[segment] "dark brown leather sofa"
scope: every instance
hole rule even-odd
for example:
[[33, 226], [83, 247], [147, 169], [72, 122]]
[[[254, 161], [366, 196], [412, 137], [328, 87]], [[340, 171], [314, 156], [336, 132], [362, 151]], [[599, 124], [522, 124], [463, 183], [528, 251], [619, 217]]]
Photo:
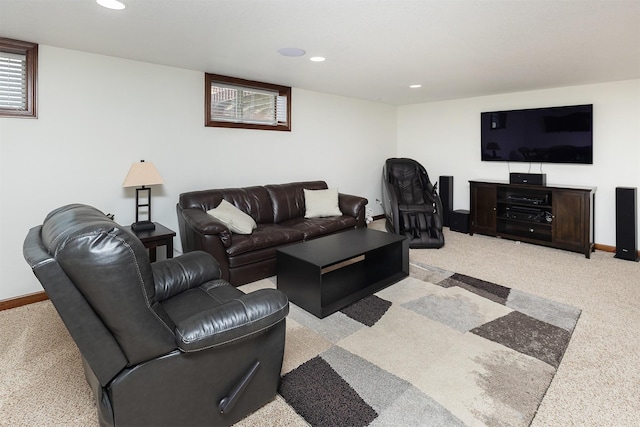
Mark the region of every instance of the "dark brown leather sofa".
[[[202, 250], [211, 254], [219, 261], [222, 273], [222, 278], [237, 286], [253, 281], [276, 275], [276, 250], [282, 246], [327, 235], [356, 227], [366, 227], [365, 216], [366, 198], [339, 193], [339, 208], [343, 215], [320, 218], [305, 218], [305, 200], [304, 189], [311, 190], [328, 189], [325, 181], [309, 181], [283, 184], [224, 189], [214, 189], [182, 193], [177, 204], [177, 213], [183, 252]], [[225, 225], [208, 215], [207, 211], [219, 205], [223, 198], [252, 217], [257, 224], [257, 228], [249, 235], [232, 233]]]

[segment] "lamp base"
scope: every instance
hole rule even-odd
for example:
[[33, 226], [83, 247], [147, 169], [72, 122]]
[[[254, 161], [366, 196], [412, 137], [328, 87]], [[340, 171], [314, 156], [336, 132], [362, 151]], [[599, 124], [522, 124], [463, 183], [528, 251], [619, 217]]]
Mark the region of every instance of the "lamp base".
[[155, 229], [155, 225], [153, 222], [149, 221], [139, 221], [137, 222], [136, 222], [131, 225], [131, 229], [134, 231], [138, 231], [153, 230]]

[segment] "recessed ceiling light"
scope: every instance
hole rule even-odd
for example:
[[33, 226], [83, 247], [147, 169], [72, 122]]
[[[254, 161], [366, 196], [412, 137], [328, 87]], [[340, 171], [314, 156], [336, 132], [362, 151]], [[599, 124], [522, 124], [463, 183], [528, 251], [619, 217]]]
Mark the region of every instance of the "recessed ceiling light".
[[281, 55], [289, 57], [299, 57], [305, 55], [306, 52], [302, 49], [296, 48], [282, 48], [277, 51], [281, 54]]
[[121, 2], [117, 0], [96, 0], [97, 3], [103, 7], [115, 10], [120, 10], [125, 9], [126, 6]]
[[312, 57], [311, 56], [310, 61], [317, 62], [322, 62], [326, 60], [326, 58], [318, 56], [314, 57]]
[[423, 86], [420, 84], [413, 84], [408, 87], [415, 89], [416, 88], [420, 88]]

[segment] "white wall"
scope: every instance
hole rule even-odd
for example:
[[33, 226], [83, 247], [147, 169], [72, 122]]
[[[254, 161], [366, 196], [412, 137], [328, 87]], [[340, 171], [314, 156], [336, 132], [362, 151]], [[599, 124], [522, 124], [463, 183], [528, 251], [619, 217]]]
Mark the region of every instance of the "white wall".
[[[594, 103], [594, 166], [543, 165], [550, 184], [598, 185], [596, 201], [596, 243], [615, 245], [614, 188], [618, 186], [640, 187], [640, 80], [396, 107], [302, 90], [294, 88], [291, 133], [204, 127], [203, 73], [51, 47], [39, 46], [38, 119], [0, 119], [0, 301], [42, 290], [22, 256], [22, 243], [29, 228], [40, 223], [49, 211], [66, 203], [81, 202], [115, 214], [117, 222], [128, 224], [134, 220], [134, 190], [120, 187], [131, 164], [141, 159], [154, 162], [167, 183], [153, 189], [153, 219], [177, 231], [175, 204], [181, 191], [322, 179], [344, 192], [368, 197], [374, 216], [383, 213], [374, 200], [380, 197], [380, 174], [385, 158], [396, 156], [413, 157], [425, 164], [434, 183], [440, 175], [454, 175], [455, 209], [468, 209], [468, 180], [478, 178], [508, 180], [508, 165], [479, 161], [479, 119], [481, 111], [590, 103]], [[527, 165], [511, 164], [511, 171], [526, 171]]]
[[640, 187], [640, 80], [626, 81], [525, 92], [407, 106], [398, 108], [398, 156], [415, 158], [425, 166], [432, 181], [436, 182], [441, 175], [454, 175], [454, 209], [469, 209], [469, 179], [491, 179], [508, 181], [510, 172], [529, 172], [529, 163], [480, 162], [480, 112], [488, 111], [584, 104], [594, 104], [594, 165], [531, 164], [531, 172], [537, 173], [541, 171], [547, 174], [547, 184], [597, 186], [595, 209], [595, 243], [615, 246], [615, 187], [620, 186]]
[[[385, 159], [396, 153], [396, 107], [295, 89], [292, 95], [292, 132], [204, 128], [204, 78], [203, 73], [40, 45], [39, 52], [38, 119], [0, 119], [0, 300], [19, 296], [42, 290], [22, 256], [22, 243], [29, 228], [40, 224], [49, 211], [64, 204], [77, 202], [91, 204], [107, 213], [113, 213], [120, 224], [130, 224], [134, 219], [134, 190], [120, 187], [131, 165], [141, 159], [154, 162], [165, 181], [165, 185], [153, 188], [153, 219], [177, 231], [175, 207], [179, 193], [192, 190], [322, 179], [343, 192], [368, 197], [374, 216], [382, 212], [374, 200], [379, 197], [381, 169]], [[174, 244], [180, 249], [177, 237]]]

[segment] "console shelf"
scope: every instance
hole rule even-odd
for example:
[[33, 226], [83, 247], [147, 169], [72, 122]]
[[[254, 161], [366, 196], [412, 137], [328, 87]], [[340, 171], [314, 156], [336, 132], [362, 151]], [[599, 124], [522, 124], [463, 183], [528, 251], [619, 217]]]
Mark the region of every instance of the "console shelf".
[[570, 187], [511, 184], [506, 182], [475, 180], [470, 182], [470, 235], [476, 233], [506, 238], [583, 253], [588, 259], [594, 248], [594, 220], [595, 187]]

